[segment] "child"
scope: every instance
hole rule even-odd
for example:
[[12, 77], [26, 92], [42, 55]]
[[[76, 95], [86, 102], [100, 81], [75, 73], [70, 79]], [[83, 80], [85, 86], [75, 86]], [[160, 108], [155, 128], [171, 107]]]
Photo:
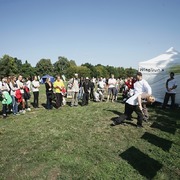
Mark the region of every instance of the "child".
[[11, 104], [12, 103], [12, 99], [10, 95], [7, 91], [2, 91], [1, 94], [2, 106], [2, 110], [3, 118], [6, 118], [7, 116], [7, 105]]

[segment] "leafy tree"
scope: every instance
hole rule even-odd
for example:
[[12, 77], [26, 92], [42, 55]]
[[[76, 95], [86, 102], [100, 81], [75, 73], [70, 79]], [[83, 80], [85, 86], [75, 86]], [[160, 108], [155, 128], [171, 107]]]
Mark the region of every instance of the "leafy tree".
[[106, 66], [106, 68], [109, 73], [109, 77], [112, 75], [110, 74], [114, 74], [115, 78], [118, 78], [119, 74], [118, 73], [117, 68], [116, 68], [113, 66]]
[[50, 59], [42, 59], [37, 63], [35, 69], [36, 67], [36, 71], [37, 75], [42, 76], [47, 74], [52, 75], [53, 75], [53, 66]]
[[97, 73], [95, 77], [108, 77], [109, 75], [109, 73], [105, 67], [101, 65], [99, 65], [95, 66], [95, 68]]
[[74, 60], [70, 60], [69, 62], [70, 66], [77, 66], [75, 61]]
[[125, 78], [126, 77], [126, 73], [124, 68], [122, 67], [118, 67], [117, 70], [119, 79], [120, 78]]
[[126, 73], [126, 77], [133, 77], [137, 72], [137, 70], [132, 68], [131, 66], [130, 68], [126, 68], [125, 71]]
[[25, 77], [33, 77], [36, 73], [35, 72], [35, 68], [32, 67], [30, 63], [28, 63], [27, 59], [23, 65], [22, 63], [21, 74]]
[[90, 69], [84, 66], [70, 66], [67, 70], [66, 76], [68, 79], [73, 77], [75, 73], [78, 73], [79, 77], [90, 77], [90, 71], [91, 73]]
[[60, 56], [59, 58], [58, 56], [58, 61], [55, 62], [53, 66], [54, 66], [54, 72], [57, 76], [57, 74], [62, 74], [60, 75], [65, 74], [66, 74], [66, 71], [69, 66], [70, 68], [70, 63], [67, 58]]
[[95, 66], [93, 66], [93, 65], [89, 63], [85, 63], [85, 64], [80, 65], [83, 66], [84, 66], [88, 68], [89, 70], [90, 68], [90, 76], [88, 77], [97, 77], [98, 76], [98, 72], [96, 70]]
[[0, 60], [0, 76], [2, 77], [14, 75], [18, 74], [18, 67], [14, 58], [9, 56], [10, 55], [4, 55]]

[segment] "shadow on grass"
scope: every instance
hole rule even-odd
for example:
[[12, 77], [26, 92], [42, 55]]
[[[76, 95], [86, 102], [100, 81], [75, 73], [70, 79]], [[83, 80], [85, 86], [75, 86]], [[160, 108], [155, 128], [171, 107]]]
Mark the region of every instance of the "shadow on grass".
[[157, 172], [162, 168], [162, 164], [157, 161], [153, 159], [136, 148], [135, 147], [131, 147], [124, 152], [119, 155], [122, 158], [128, 162], [133, 168], [137, 170], [140, 174], [148, 179], [151, 179], [156, 176]]
[[155, 128], [160, 130], [166, 132], [173, 134], [175, 134], [176, 130], [177, 129], [173, 127], [169, 127], [169, 125], [167, 124], [160, 124], [156, 122], [154, 122], [151, 126], [151, 128]]
[[133, 120], [128, 121], [130, 120], [126, 120], [126, 116], [123, 114], [119, 115], [121, 116], [111, 118], [111, 121], [113, 121], [113, 123], [109, 125], [111, 126], [122, 125], [120, 124], [125, 125], [127, 125], [125, 126], [130, 125], [136, 127], [138, 126], [132, 122]]
[[145, 132], [143, 136], [140, 138], [144, 139], [150, 143], [164, 150], [165, 151], [169, 151], [171, 147], [173, 142], [165, 139], [163, 138], [158, 137], [158, 136]]
[[103, 109], [105, 110], [113, 113], [119, 116], [123, 114], [123, 113], [120, 112], [115, 110], [111, 110]]

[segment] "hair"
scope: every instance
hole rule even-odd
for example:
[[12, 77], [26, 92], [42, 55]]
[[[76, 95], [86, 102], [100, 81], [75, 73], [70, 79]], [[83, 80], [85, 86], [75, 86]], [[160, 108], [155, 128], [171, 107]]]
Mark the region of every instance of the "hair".
[[150, 103], [154, 103], [155, 101], [155, 97], [152, 95], [151, 95], [147, 97], [147, 102]]
[[174, 76], [174, 72], [169, 72], [171, 73], [169, 74]]

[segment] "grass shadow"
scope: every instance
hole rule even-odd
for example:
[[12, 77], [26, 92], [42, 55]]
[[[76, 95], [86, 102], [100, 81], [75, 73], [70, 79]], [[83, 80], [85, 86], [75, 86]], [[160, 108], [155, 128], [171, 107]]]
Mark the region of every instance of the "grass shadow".
[[123, 113], [120, 112], [115, 110], [111, 110], [103, 109], [110, 112], [112, 112], [117, 115], [119, 116], [123, 114]]
[[164, 150], [165, 151], [169, 151], [171, 147], [173, 142], [165, 139], [163, 138], [161, 138], [155, 135], [145, 132], [143, 136], [141, 138], [158, 147]]
[[151, 179], [156, 176], [157, 172], [162, 168], [162, 164], [158, 162], [159, 161], [153, 159], [136, 148], [135, 147], [131, 147], [124, 152], [119, 155], [122, 158], [128, 162], [133, 168], [137, 170], [140, 174], [148, 179]]
[[151, 128], [155, 128], [160, 130], [166, 132], [173, 134], [175, 134], [176, 130], [176, 128], [172, 127], [170, 127], [166, 124], [160, 124], [156, 122], [154, 122], [151, 126]]

